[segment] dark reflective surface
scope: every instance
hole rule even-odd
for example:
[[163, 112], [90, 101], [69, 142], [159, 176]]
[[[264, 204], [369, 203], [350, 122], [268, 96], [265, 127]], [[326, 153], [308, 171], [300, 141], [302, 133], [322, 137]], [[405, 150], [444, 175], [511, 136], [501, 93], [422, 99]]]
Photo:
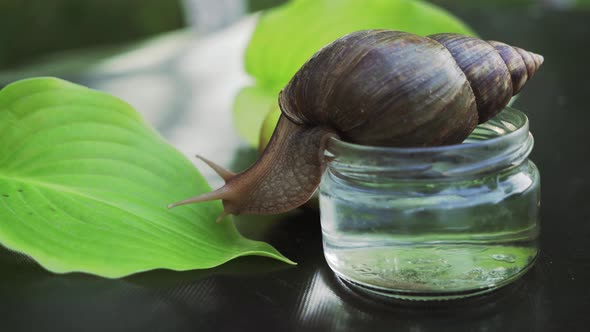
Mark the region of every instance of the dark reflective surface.
[[[297, 212], [283, 218], [245, 218], [237, 222], [246, 236], [267, 240], [300, 265], [292, 267], [267, 259], [255, 257], [240, 259], [211, 270], [186, 272], [153, 271], [118, 280], [108, 280], [80, 274], [55, 275], [42, 270], [21, 257], [5, 252], [0, 255], [0, 300], [1, 331], [59, 330], [122, 331], [200, 331], [289, 330], [488, 331], [586, 331], [590, 330], [590, 181], [590, 152], [589, 107], [586, 100], [590, 94], [590, 72], [587, 62], [590, 58], [590, 13], [540, 10], [496, 11], [453, 8], [455, 13], [466, 20], [485, 38], [500, 40], [545, 55], [545, 63], [514, 106], [528, 113], [536, 144], [532, 157], [542, 173], [542, 253], [534, 268], [518, 281], [492, 294], [459, 301], [426, 303], [389, 301], [366, 297], [351, 290], [334, 276], [325, 263], [322, 252], [319, 216], [313, 211]], [[77, 80], [91, 85], [96, 82], [93, 75], [79, 76]], [[240, 161], [253, 153], [241, 149]], [[225, 150], [219, 150], [220, 159]]]

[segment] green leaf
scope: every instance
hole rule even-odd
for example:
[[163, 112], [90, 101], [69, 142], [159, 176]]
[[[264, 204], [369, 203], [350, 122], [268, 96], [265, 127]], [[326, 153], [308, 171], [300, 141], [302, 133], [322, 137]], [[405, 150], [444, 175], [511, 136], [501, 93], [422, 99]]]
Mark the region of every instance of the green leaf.
[[277, 103], [276, 107], [273, 107], [270, 112], [268, 112], [262, 124], [258, 146], [259, 151], [263, 151], [267, 144], [269, 143], [277, 123], [280, 118], [281, 112], [280, 108]]
[[247, 72], [255, 78], [255, 85], [242, 90], [234, 105], [234, 117], [240, 134], [252, 145], [258, 145], [258, 137], [264, 116], [269, 112], [269, 105], [276, 105], [278, 93], [287, 83], [304, 62], [322, 47], [345, 34], [358, 30], [379, 28], [406, 31], [421, 35], [426, 35], [441, 32], [454, 32], [473, 35], [472, 31], [458, 19], [442, 9], [421, 1], [401, 0], [295, 0], [267, 12], [261, 17], [246, 52], [245, 61]]
[[[274, 105], [278, 105], [276, 101], [276, 97], [262, 89], [254, 87], [244, 87], [235, 98], [234, 107], [234, 118], [239, 120], [235, 122], [235, 126], [239, 134], [252, 146], [257, 146], [262, 125], [268, 113], [272, 110]], [[274, 129], [274, 124], [271, 129], [271, 134]]]
[[168, 203], [210, 190], [205, 180], [185, 157], [169, 145], [126, 103], [109, 95], [54, 78], [39, 78], [16, 82], [0, 90], [0, 243], [9, 248], [29, 255], [48, 270], [59, 273], [78, 271], [109, 277], [119, 277], [142, 271], [160, 268], [182, 270], [214, 267], [234, 258], [246, 255], [261, 255], [292, 263], [268, 244], [243, 238], [228, 219], [219, 224], [214, 222], [222, 210], [220, 202], [203, 203], [167, 210]]

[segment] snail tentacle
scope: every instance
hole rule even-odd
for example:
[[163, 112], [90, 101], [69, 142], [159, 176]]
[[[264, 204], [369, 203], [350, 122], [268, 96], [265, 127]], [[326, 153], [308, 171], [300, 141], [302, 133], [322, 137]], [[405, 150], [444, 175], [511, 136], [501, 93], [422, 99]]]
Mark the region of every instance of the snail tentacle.
[[220, 176], [226, 182], [228, 181], [236, 175], [236, 173], [230, 171], [220, 166], [208, 159], [200, 155], [196, 155], [196, 157], [204, 162]]

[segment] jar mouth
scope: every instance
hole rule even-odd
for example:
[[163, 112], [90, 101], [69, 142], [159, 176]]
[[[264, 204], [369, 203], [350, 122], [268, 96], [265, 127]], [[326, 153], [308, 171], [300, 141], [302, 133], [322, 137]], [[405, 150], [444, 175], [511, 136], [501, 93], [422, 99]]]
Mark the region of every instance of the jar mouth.
[[473, 132], [463, 143], [451, 145], [428, 147], [411, 147], [407, 148], [391, 147], [367, 146], [346, 142], [333, 138], [328, 143], [325, 154], [329, 159], [328, 167], [332, 170], [351, 176], [363, 173], [386, 172], [393, 176], [408, 177], [446, 177], [491, 171], [508, 167], [522, 163], [529, 155], [533, 146], [533, 138], [529, 131], [528, 119], [524, 113], [511, 107], [507, 107], [497, 116], [478, 126]]

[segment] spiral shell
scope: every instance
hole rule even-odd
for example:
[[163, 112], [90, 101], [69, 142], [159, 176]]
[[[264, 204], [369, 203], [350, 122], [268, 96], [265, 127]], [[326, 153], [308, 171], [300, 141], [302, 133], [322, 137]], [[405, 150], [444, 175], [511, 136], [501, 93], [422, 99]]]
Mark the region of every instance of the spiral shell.
[[445, 33], [423, 37], [404, 32], [384, 30], [366, 30], [353, 33], [337, 40], [316, 53], [297, 73], [280, 94], [279, 103], [283, 114], [296, 124], [332, 127], [345, 140], [361, 144], [387, 146], [419, 146], [451, 144], [461, 142], [470, 134], [477, 124], [487, 121], [504, 108], [511, 98], [538, 69], [543, 60], [541, 56], [498, 42], [486, 41], [463, 35]]

